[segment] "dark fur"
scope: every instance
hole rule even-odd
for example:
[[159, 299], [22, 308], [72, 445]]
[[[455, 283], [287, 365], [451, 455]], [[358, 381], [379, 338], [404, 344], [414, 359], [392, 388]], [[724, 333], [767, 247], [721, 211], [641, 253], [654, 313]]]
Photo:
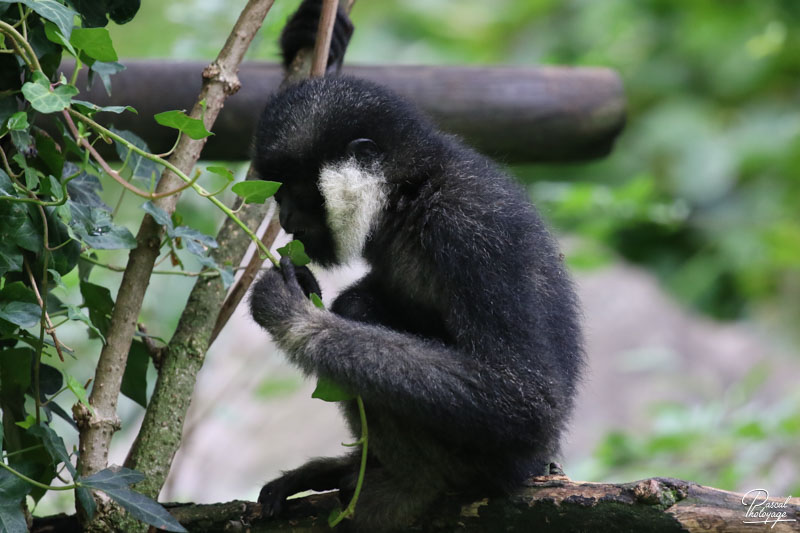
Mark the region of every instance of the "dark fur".
[[[555, 244], [523, 190], [489, 159], [437, 130], [404, 99], [370, 82], [349, 78], [323, 78], [302, 82], [274, 96], [264, 111], [254, 139], [254, 164], [261, 177], [283, 182], [278, 197], [286, 229], [300, 234], [312, 259], [326, 265], [337, 263], [334, 242], [325, 221], [324, 200], [316, 185], [321, 165], [352, 157], [347, 145], [355, 139], [372, 139], [363, 164], [386, 176], [389, 201], [362, 253], [371, 271], [336, 298], [329, 311], [317, 309], [305, 298], [309, 283], [305, 274], [299, 283], [291, 263], [284, 261], [282, 271], [270, 270], [255, 284], [250, 301], [253, 316], [306, 374], [328, 377], [364, 398], [369, 426], [369, 462], [365, 484], [351, 527], [360, 531], [384, 531], [402, 528], [421, 515], [445, 490], [473, 494], [505, 492], [521, 485], [531, 475], [546, 473], [546, 467], [558, 452], [560, 438], [572, 408], [583, 359], [576, 298]], [[345, 504], [354, 484], [360, 453], [333, 459], [317, 459], [265, 485], [259, 498], [266, 515], [279, 514], [286, 496], [306, 489], [341, 489]], [[354, 402], [343, 407], [353, 435], [360, 435], [360, 423]]]

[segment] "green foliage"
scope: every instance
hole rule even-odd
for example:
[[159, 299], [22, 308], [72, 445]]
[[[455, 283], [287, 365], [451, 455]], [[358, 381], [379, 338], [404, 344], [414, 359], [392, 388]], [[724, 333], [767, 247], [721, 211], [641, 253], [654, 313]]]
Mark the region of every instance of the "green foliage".
[[269, 198], [273, 196], [282, 185], [277, 182], [258, 180], [260, 181], [245, 181], [235, 184], [230, 190], [243, 199], [245, 203], [263, 203]]
[[302, 242], [297, 240], [292, 240], [284, 246], [276, 250], [283, 257], [289, 257], [294, 265], [299, 266], [307, 265], [311, 260], [305, 252], [304, 246]]
[[193, 139], [201, 139], [214, 134], [207, 130], [201, 120], [187, 116], [183, 111], [172, 110], [156, 114], [153, 118], [161, 125], [176, 129], [187, 135]]
[[[749, 376], [719, 399], [703, 405], [693, 405], [681, 403], [661, 403], [651, 407], [652, 417], [649, 426], [643, 432], [611, 431], [596, 449], [593, 459], [583, 467], [586, 477], [608, 481], [627, 480], [660, 475], [692, 480], [702, 484], [730, 490], [740, 490], [744, 484], [757, 480], [761, 483], [776, 483], [783, 475], [778, 458], [783, 458], [784, 464], [800, 462], [796, 444], [800, 438], [800, 396], [795, 394], [771, 404], [753, 405], [750, 401], [764, 379], [764, 368], [756, 367]], [[800, 483], [789, 489], [793, 495], [800, 487]]]
[[[106, 25], [108, 17], [118, 23], [128, 21], [138, 10], [139, 2], [127, 0], [23, 0], [16, 2], [0, 0], [0, 231], [0, 407], [2, 414], [0, 477], [0, 530], [25, 531], [26, 495], [37, 501], [48, 491], [73, 490], [79, 505], [91, 516], [95, 505], [90, 489], [101, 490], [139, 520], [167, 531], [185, 531], [161, 505], [128, 487], [144, 477], [129, 470], [106, 470], [82, 479], [75, 466], [76, 452], [70, 453], [63, 442], [76, 436], [55, 432], [54, 415], [68, 421], [67, 433], [78, 427], [58, 400], [79, 403], [94, 414], [87, 389], [91, 381], [80, 364], [65, 369], [63, 356], [77, 360], [92, 356], [84, 350], [72, 350], [58, 340], [55, 329], [69, 323], [104, 343], [108, 335], [115, 304], [112, 291], [96, 278], [90, 280], [92, 266], [102, 263], [99, 252], [136, 248], [136, 237], [118, 216], [124, 189], [150, 200], [166, 161], [150, 152], [146, 144], [132, 133], [106, 129], [93, 120], [98, 113], [137, 112], [129, 106], [102, 107], [88, 101], [73, 99], [78, 93], [75, 81], [80, 70], [88, 66], [91, 78], [97, 75], [110, 92], [111, 76], [122, 69]], [[219, 275], [226, 286], [233, 280], [231, 268], [218, 266], [208, 254], [217, 241], [198, 230], [178, 223], [180, 214], [171, 217], [149, 200], [138, 213], [150, 213], [167, 230], [161, 245], [180, 275]], [[142, 342], [135, 341], [128, 358], [121, 392], [142, 406], [147, 405], [147, 374], [150, 357]], [[177, 111], [160, 114], [157, 120], [197, 139], [209, 135], [200, 121]], [[114, 141], [121, 163], [115, 170], [87, 146]], [[202, 264], [203, 272], [182, 272], [182, 249]], [[64, 53], [76, 58], [73, 72], [57, 72]], [[52, 487], [58, 467], [72, 478], [72, 485]], [[198, 186], [198, 191], [232, 216], [231, 211]], [[119, 199], [114, 210], [105, 201], [114, 192]], [[46, 132], [38, 125], [46, 122], [51, 128]]]
[[86, 478], [80, 478], [79, 483], [84, 487], [101, 490], [128, 511], [131, 516], [145, 523], [167, 531], [180, 532], [187, 531], [162, 506], [153, 500], [129, 488], [129, 486], [144, 479], [144, 475], [129, 469], [120, 467], [115, 469], [106, 469]]
[[349, 392], [344, 389], [339, 385], [329, 379], [320, 376], [318, 378], [316, 387], [312, 394], [312, 398], [316, 398], [328, 402], [337, 402], [346, 401], [354, 399], [357, 396]]

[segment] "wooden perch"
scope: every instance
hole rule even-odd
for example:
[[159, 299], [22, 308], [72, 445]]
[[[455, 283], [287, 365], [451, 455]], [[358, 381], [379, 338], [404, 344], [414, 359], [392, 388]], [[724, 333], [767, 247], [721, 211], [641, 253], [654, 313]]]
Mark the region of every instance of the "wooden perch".
[[[368, 79], [389, 87], [413, 100], [445, 130], [460, 135], [479, 150], [507, 162], [560, 161], [586, 160], [607, 155], [625, 122], [625, 99], [620, 78], [611, 70], [602, 68], [536, 67], [353, 66], [344, 68], [344, 73]], [[139, 134], [156, 153], [168, 150], [174, 142], [174, 130], [160, 126], [149, 117], [164, 110], [191, 108], [200, 87], [202, 62], [126, 61], [126, 70], [113, 77], [113, 93], [110, 99], [98, 80], [84, 98], [101, 105], [133, 105], [140, 113], [99, 114], [100, 121]], [[248, 63], [241, 66], [239, 73], [242, 89], [227, 100], [203, 153], [206, 159], [237, 160], [249, 159], [250, 142], [255, 123], [269, 95], [277, 89], [284, 76], [278, 64]], [[87, 85], [84, 77], [77, 84], [82, 90]]]
[[[407, 531], [455, 531], [476, 532], [499, 531], [575, 532], [656, 533], [679, 532], [750, 533], [763, 530], [778, 533], [800, 531], [800, 498], [772, 498], [768, 500], [774, 507], [766, 507], [763, 495], [742, 495], [671, 478], [653, 478], [630, 483], [616, 484], [573, 482], [562, 476], [532, 478], [528, 487], [509, 497], [485, 498], [466, 504], [454, 499], [444, 500], [423, 523]], [[253, 533], [292, 531], [330, 533], [326, 517], [338, 502], [334, 492], [289, 501], [286, 518], [265, 520], [259, 517], [260, 505], [251, 502], [237, 501], [219, 504], [166, 504], [171, 513], [192, 533], [207, 533], [223, 531], [247, 531]], [[69, 517], [60, 516], [35, 519], [32, 532], [69, 531]], [[778, 513], [783, 521], [773, 523], [775, 519], [759, 517], [758, 512]], [[746, 516], [754, 496], [759, 504], [751, 509], [751, 516]], [[57, 525], [58, 529], [48, 529], [48, 524]]]

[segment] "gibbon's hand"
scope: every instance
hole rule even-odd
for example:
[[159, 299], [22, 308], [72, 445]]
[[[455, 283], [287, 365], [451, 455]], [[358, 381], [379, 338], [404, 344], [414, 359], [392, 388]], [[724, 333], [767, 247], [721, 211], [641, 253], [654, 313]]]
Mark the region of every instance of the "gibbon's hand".
[[[251, 292], [250, 300], [251, 312], [257, 322], [271, 333], [275, 333], [281, 325], [292, 320], [298, 314], [307, 312], [312, 305], [305, 292], [318, 292], [319, 288], [313, 275], [306, 267], [295, 267], [287, 256], [280, 260], [280, 269], [274, 268], [264, 273], [254, 286]], [[306, 269], [301, 276], [303, 281], [303, 286], [298, 282], [297, 268]]]

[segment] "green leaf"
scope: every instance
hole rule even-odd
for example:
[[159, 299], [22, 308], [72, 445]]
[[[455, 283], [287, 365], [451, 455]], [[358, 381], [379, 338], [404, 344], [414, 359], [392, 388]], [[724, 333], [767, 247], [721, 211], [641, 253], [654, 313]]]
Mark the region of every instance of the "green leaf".
[[199, 231], [187, 226], [178, 226], [172, 233], [171, 237], [176, 238], [180, 237], [185, 245], [187, 250], [196, 256], [205, 257], [210, 248], [217, 248], [218, 244], [214, 238], [204, 234]]
[[7, 122], [7, 128], [10, 130], [27, 130], [29, 126], [27, 114], [25, 111], [19, 111], [10, 117]]
[[[29, 530], [27, 526], [26, 520], [22, 510], [21, 501], [8, 503], [5, 499], [0, 499], [0, 530], [4, 533], [27, 533]], [[3, 472], [6, 473], [5, 469]]]
[[91, 322], [105, 335], [110, 324], [110, 319], [114, 305], [114, 301], [108, 288], [85, 281], [81, 281], [80, 286], [80, 291], [83, 297], [85, 307], [88, 309]]
[[[133, 152], [128, 155], [129, 148], [121, 143], [115, 140], [115, 148], [121, 161], [128, 161], [127, 168], [131, 169], [132, 178], [143, 180], [148, 186], [153, 178], [160, 176], [161, 170], [157, 163]], [[150, 149], [142, 139], [133, 133], [128, 131], [118, 130], [111, 128], [112, 132], [120, 136], [133, 145], [142, 150], [149, 153]]]
[[145, 477], [138, 472], [122, 467], [115, 467], [102, 470], [91, 476], [79, 479], [80, 485], [98, 490], [101, 490], [127, 510], [133, 517], [147, 524], [169, 531], [181, 532], [186, 531], [160, 504], [145, 496], [128, 488], [129, 485], [142, 481]]
[[133, 341], [128, 356], [120, 392], [146, 409], [147, 406], [147, 372], [150, 359], [149, 354], [144, 344], [140, 341]]
[[51, 456], [56, 466], [60, 463], [63, 463], [74, 479], [77, 477], [77, 471], [75, 467], [71, 462], [63, 440], [52, 428], [44, 424], [34, 425], [28, 431], [28, 433], [40, 439], [48, 452]]
[[8, 272], [12, 272], [21, 271], [23, 267], [23, 257], [21, 252], [14, 244], [3, 241], [0, 241], [0, 276], [4, 275]]
[[188, 116], [183, 111], [174, 110], [167, 111], [153, 115], [156, 122], [164, 126], [177, 129], [191, 138], [196, 140], [209, 137], [212, 133], [208, 131], [202, 121]]
[[225, 167], [219, 166], [211, 166], [206, 168], [206, 171], [216, 174], [223, 177], [229, 182], [234, 181], [234, 176], [233, 172]]
[[264, 203], [268, 198], [272, 197], [275, 193], [280, 188], [281, 184], [277, 182], [256, 180], [248, 180], [237, 183], [232, 186], [231, 190], [243, 199], [245, 203]]
[[0, 470], [0, 531], [7, 533], [27, 533], [28, 529], [22, 509], [21, 503], [23, 499], [31, 490], [31, 485], [4, 469]]
[[305, 252], [302, 242], [294, 239], [282, 247], [277, 249], [277, 252], [283, 257], [288, 256], [294, 265], [299, 266], [307, 265], [311, 261]]
[[95, 74], [100, 76], [101, 80], [108, 95], [111, 96], [111, 81], [110, 76], [125, 70], [125, 66], [117, 62], [109, 62], [95, 61], [90, 67], [89, 75], [88, 77], [90, 87], [93, 82]]
[[78, 400], [92, 412], [93, 412], [93, 408], [89, 403], [87, 397], [87, 392], [81, 383], [76, 380], [73, 376], [67, 374], [67, 386], [73, 393]]
[[[77, 204], [104, 209], [110, 211], [110, 207], [102, 200], [99, 194], [102, 190], [102, 185], [98, 178], [89, 174], [81, 170], [79, 175], [75, 177], [67, 184], [67, 188], [70, 200], [73, 204]], [[71, 175], [79, 171], [78, 167], [70, 162], [66, 162], [63, 173]]]
[[320, 376], [318, 378], [317, 385], [312, 394], [312, 398], [316, 398], [328, 402], [337, 402], [346, 401], [354, 399], [357, 396], [348, 392], [339, 385], [329, 379]]
[[324, 304], [318, 294], [312, 292], [310, 295], [310, 299], [314, 305], [318, 308], [324, 309]]
[[0, 318], [1, 318], [23, 328], [28, 328], [36, 326], [40, 321], [42, 312], [39, 304], [17, 301], [4, 301], [0, 303]]
[[170, 236], [173, 230], [173, 224], [170, 215], [164, 210], [156, 205], [151, 201], [147, 200], [141, 207], [154, 218], [159, 225], [165, 226]]
[[82, 485], [95, 489], [102, 490], [117, 488], [126, 488], [130, 485], [137, 483], [145, 479], [145, 476], [139, 472], [125, 467], [116, 466], [104, 469], [88, 477], [79, 480]]
[[33, 75], [33, 81], [27, 82], [22, 86], [22, 93], [32, 106], [36, 110], [43, 113], [52, 113], [61, 111], [70, 105], [71, 98], [78, 94], [78, 89], [70, 85], [60, 85], [51, 91], [49, 81], [43, 73], [36, 71]]
[[[70, 37], [74, 24], [74, 16], [78, 14], [73, 10], [59, 3], [55, 0], [13, 0], [27, 6], [43, 18], [56, 24], [64, 37]], [[3, 0], [4, 3], [9, 0]]]
[[44, 30], [45, 30], [45, 34], [48, 40], [56, 44], [63, 46], [72, 56], [77, 57], [78, 54], [69, 41], [59, 30], [56, 25], [49, 21], [45, 21]]
[[91, 102], [74, 99], [72, 101], [73, 106], [78, 106], [83, 108], [87, 111], [92, 112], [109, 112], [119, 114], [127, 110], [135, 114], [139, 113], [131, 106], [99, 106]]
[[333, 509], [332, 509], [328, 517], [328, 526], [332, 528], [339, 524], [340, 518], [343, 514], [343, 510], [338, 507]]
[[28, 156], [34, 154], [34, 141], [32, 136], [26, 131], [10, 130], [10, 135], [12, 142], [19, 153]]
[[71, 320], [76, 320], [82, 322], [87, 325], [94, 334], [101, 339], [105, 345], [105, 338], [103, 334], [92, 322], [89, 317], [84, 314], [81, 309], [76, 306], [67, 304], [66, 306], [68, 311], [68, 318]]
[[133, 517], [147, 524], [166, 531], [179, 532], [185, 532], [187, 531], [162, 505], [142, 494], [134, 491], [128, 488], [107, 488], [102, 490], [112, 499], [120, 505]]
[[15, 424], [20, 427], [24, 429], [28, 429], [36, 423], [36, 418], [32, 415], [27, 415], [24, 421], [16, 422]]
[[82, 51], [87, 55], [96, 60], [103, 62], [115, 62], [118, 58], [113, 46], [108, 30], [105, 28], [75, 28], [72, 32], [70, 41], [74, 47]]
[[[52, 366], [41, 363], [39, 371], [40, 393], [43, 395], [49, 395], [54, 394], [63, 388], [63, 376], [60, 370]], [[33, 381], [34, 371], [33, 364], [31, 367], [31, 382]]]
[[123, 226], [118, 226], [112, 222], [111, 214], [104, 209], [87, 206], [68, 201], [73, 217], [70, 223], [70, 227], [78, 238], [82, 240], [88, 247], [96, 249], [134, 249], [137, 245], [136, 239], [128, 229]]

